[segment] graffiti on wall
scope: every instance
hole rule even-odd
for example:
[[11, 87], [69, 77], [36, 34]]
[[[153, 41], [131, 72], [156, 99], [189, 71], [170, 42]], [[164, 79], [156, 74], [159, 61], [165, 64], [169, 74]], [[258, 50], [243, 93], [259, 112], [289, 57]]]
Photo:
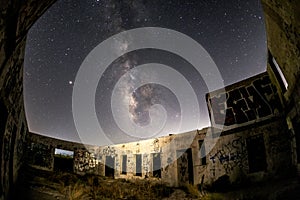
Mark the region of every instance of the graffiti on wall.
[[180, 156], [177, 160], [177, 169], [179, 185], [187, 183], [193, 183], [194, 176], [193, 173], [193, 167], [192, 154], [192, 150], [190, 149], [186, 149], [188, 150], [184, 150], [184, 152], [181, 150], [177, 151], [177, 155], [181, 155]]
[[128, 157], [128, 172], [133, 173], [135, 170], [135, 162], [133, 161], [134, 159], [132, 154], [129, 154]]
[[237, 137], [239, 138], [234, 139], [223, 145], [221, 149], [218, 149], [215, 153], [210, 156], [210, 159], [213, 164], [219, 162], [224, 169], [226, 173], [231, 173], [236, 167], [241, 168], [246, 168], [247, 166], [247, 151], [245, 141], [242, 137]]
[[155, 153], [159, 152], [160, 148], [159, 144], [159, 140], [157, 138], [153, 141], [152, 146], [153, 144], [153, 152], [157, 152]]
[[29, 163], [33, 165], [50, 169], [52, 168], [53, 158], [53, 147], [40, 143], [31, 143], [29, 149]]
[[[268, 116], [274, 115], [275, 108], [280, 110], [279, 106], [280, 104], [277, 92], [275, 86], [271, 82], [268, 75], [264, 75], [259, 77], [248, 84], [238, 87], [238, 86], [232, 90], [226, 91], [227, 92], [210, 97], [207, 101], [209, 105], [209, 111], [213, 117], [214, 124], [229, 126], [236, 124], [241, 124], [262, 118]], [[226, 102], [223, 101], [226, 99]]]
[[[114, 165], [115, 169], [120, 169], [121, 166], [119, 157], [118, 156], [119, 153], [115, 147], [108, 146], [101, 148], [96, 149], [98, 150], [90, 149], [89, 151], [85, 150], [77, 150], [74, 155], [74, 167], [75, 171], [80, 172], [93, 172], [97, 171], [98, 173], [102, 173], [104, 169], [105, 163], [103, 159], [108, 157], [106, 156], [108, 156], [114, 159], [115, 164]], [[118, 176], [119, 174], [119, 170], [115, 170], [115, 175]], [[130, 163], [131, 162], [128, 156], [128, 163]]]
[[106, 147], [105, 147], [101, 150], [100, 150], [99, 154], [102, 156], [107, 156], [116, 157], [117, 155], [116, 149], [114, 147], [108, 146]]
[[115, 170], [115, 176], [119, 176], [120, 174], [121, 167], [119, 157], [117, 157], [119, 156], [115, 157], [115, 165], [116, 169], [120, 169], [119, 170]]
[[150, 159], [149, 154], [143, 154], [143, 163], [142, 161], [143, 165], [143, 171], [147, 174], [145, 175], [149, 176], [150, 168]]
[[188, 169], [188, 156], [186, 152], [184, 153], [179, 157], [177, 161], [178, 175], [179, 182], [184, 183], [188, 182], [189, 178]]
[[75, 171], [81, 172], [85, 172], [89, 171], [94, 170], [98, 163], [98, 161], [96, 155], [92, 152], [91, 152], [84, 150], [79, 150], [75, 152], [74, 157], [74, 167]]

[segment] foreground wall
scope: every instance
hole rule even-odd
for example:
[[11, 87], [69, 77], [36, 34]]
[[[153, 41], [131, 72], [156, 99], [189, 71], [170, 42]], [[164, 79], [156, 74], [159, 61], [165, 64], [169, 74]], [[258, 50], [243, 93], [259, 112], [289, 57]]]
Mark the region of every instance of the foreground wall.
[[[278, 91], [267, 73], [265, 72], [226, 87], [225, 90], [217, 90], [206, 95], [212, 126], [222, 128], [222, 138], [210, 153], [210, 160], [212, 164], [206, 168], [202, 167], [205, 172], [206, 176], [215, 177], [213, 180], [225, 174], [228, 175], [231, 181], [238, 182], [257, 180], [279, 176], [285, 176], [288, 168], [289, 172], [293, 172], [292, 159], [292, 136], [287, 127], [284, 117], [283, 107], [280, 101]], [[210, 175], [208, 170], [211, 171]]]
[[288, 176], [292, 169], [291, 162], [291, 146], [290, 139], [287, 139], [286, 135], [287, 135], [284, 121], [280, 120], [273, 120], [260, 123], [259, 126], [249, 126], [240, 130], [222, 132], [222, 135], [217, 143], [207, 157], [207, 165], [196, 164], [196, 169], [198, 177], [198, 184], [204, 179], [204, 183], [208, 183], [211, 184], [223, 176], [228, 176], [230, 182], [235, 184], [246, 183]]
[[4, 0], [0, 2], [1, 7], [0, 20], [0, 152], [0, 199], [7, 199], [13, 190], [13, 186], [17, 179], [19, 169], [24, 161], [23, 157], [25, 138], [28, 131], [24, 110], [23, 93], [23, 65], [25, 45], [27, 32], [31, 26], [46, 9], [55, 1], [52, 0], [48, 1], [28, 0], [30, 1], [8, 0]]
[[[214, 148], [208, 148], [209, 152], [205, 160], [194, 157], [194, 166], [195, 183], [199, 184], [212, 184], [219, 181], [218, 179], [227, 177], [229, 182], [238, 184], [244, 182], [259, 181], [271, 178], [282, 177], [286, 177], [292, 174], [296, 170], [292, 164], [293, 140], [292, 133], [288, 130], [282, 105], [280, 101], [278, 91], [269, 76], [267, 72], [265, 72], [228, 86], [223, 89], [214, 91], [207, 94], [206, 97], [211, 123], [213, 127], [212, 132], [219, 132], [215, 130], [221, 130], [221, 135]], [[196, 148], [199, 141], [194, 141], [193, 146], [195, 151], [194, 155], [199, 154], [199, 149]], [[209, 147], [209, 142], [204, 146]], [[199, 140], [199, 138], [194, 139]]]
[[[268, 59], [268, 66], [267, 70], [272, 80], [273, 84], [275, 84], [279, 93], [280, 99], [284, 108], [284, 112], [289, 131], [293, 138], [293, 164], [298, 166], [300, 176], [300, 99], [300, 84], [299, 82], [300, 74], [300, 11], [299, 0], [262, 0], [262, 3], [265, 16], [266, 25], [268, 50], [269, 50]], [[281, 71], [288, 85], [284, 84], [279, 72]], [[276, 68], [276, 64], [281, 69], [279, 70]]]

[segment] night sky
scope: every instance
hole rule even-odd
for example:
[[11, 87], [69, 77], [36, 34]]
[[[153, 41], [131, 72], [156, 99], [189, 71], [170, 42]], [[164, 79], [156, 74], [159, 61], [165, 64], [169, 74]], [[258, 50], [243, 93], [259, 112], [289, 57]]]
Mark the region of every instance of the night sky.
[[[261, 6], [259, 0], [212, 0], [170, 1], [162, 0], [144, 1], [88, 0], [58, 0], [31, 28], [28, 35], [25, 55], [24, 86], [25, 109], [30, 131], [57, 138], [80, 142], [82, 138], [78, 136], [74, 123], [72, 111], [72, 94], [77, 73], [86, 56], [99, 44], [111, 36], [130, 29], [145, 27], [160, 27], [174, 30], [187, 35], [202, 45], [212, 58], [221, 73], [225, 86], [262, 72], [266, 70], [266, 41], [264, 19]], [[210, 125], [205, 99], [205, 95], [209, 90], [201, 75], [209, 76], [209, 74], [199, 74], [187, 60], [173, 53], [157, 49], [139, 49], [125, 54], [114, 60], [100, 77], [95, 95], [95, 102], [96, 114], [100, 125], [108, 138], [114, 143], [118, 143], [163, 135], [202, 128]], [[194, 90], [199, 104], [200, 118], [193, 114], [189, 115], [191, 122], [196, 116], [201, 122], [195, 127], [189, 123], [180, 123], [182, 115], [180, 103], [175, 92], [165, 86], [154, 83], [146, 84], [131, 92], [135, 80], [143, 81], [150, 74], [131, 71], [139, 66], [148, 63], [159, 63], [171, 67], [184, 76]], [[114, 120], [111, 105], [112, 92], [119, 79], [126, 74], [130, 73], [130, 81], [126, 82], [123, 93], [124, 97], [119, 100], [129, 100], [128, 112], [130, 120], [139, 126], [146, 126], [152, 122], [149, 112], [152, 106], [159, 104], [164, 108], [167, 117], [164, 130], [155, 135], [143, 135], [143, 133], [137, 133], [133, 136], [120, 128]], [[130, 44], [125, 37], [116, 51], [127, 48]], [[103, 145], [100, 139], [89, 138], [91, 144]], [[87, 130], [86, 134], [87, 138], [89, 134]], [[217, 85], [214, 89], [218, 89]]]

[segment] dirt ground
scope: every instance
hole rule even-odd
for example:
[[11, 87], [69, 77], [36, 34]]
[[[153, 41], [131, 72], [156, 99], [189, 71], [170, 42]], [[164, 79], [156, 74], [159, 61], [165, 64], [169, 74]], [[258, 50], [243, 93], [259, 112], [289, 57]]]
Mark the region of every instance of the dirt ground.
[[[300, 199], [300, 186], [299, 181], [295, 178], [258, 183], [253, 185], [224, 192], [212, 192], [204, 191], [197, 193], [199, 191], [191, 191], [180, 188], [167, 188], [168, 195], [166, 197], [160, 196], [154, 196], [149, 193], [149, 195], [135, 197], [133, 196], [129, 198], [125, 195], [120, 198], [117, 196], [110, 198], [108, 194], [105, 198], [94, 198], [85, 191], [84, 190], [83, 195], [76, 197], [69, 194], [74, 191], [70, 189], [69, 193], [63, 192], [61, 184], [49, 177], [57, 176], [52, 172], [47, 172], [31, 170], [27, 170], [26, 173], [22, 174], [19, 184], [14, 193], [13, 200], [62, 200], [81, 199], [85, 200], [100, 199], [156, 199], [171, 200], [175, 199], [186, 200], [201, 199], [206, 200], [210, 199], [215, 200], [253, 200], [251, 199], [260, 200], [281, 200], [281, 199], [285, 200]], [[132, 183], [126, 181], [104, 178], [102, 183], [100, 182], [102, 188], [107, 184], [107, 189], [117, 184], [121, 185], [123, 190], [136, 190], [137, 186]], [[147, 190], [147, 186], [150, 188], [151, 185], [144, 185], [143, 187], [140, 187], [140, 192], [150, 192], [143, 190]], [[112, 188], [111, 193], [113, 194], [119, 188]], [[145, 184], [142, 181], [141, 184]]]

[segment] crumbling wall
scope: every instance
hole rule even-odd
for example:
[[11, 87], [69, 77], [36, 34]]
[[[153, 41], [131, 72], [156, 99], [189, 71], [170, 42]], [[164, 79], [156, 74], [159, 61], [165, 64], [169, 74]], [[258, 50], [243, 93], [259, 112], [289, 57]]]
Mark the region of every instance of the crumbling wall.
[[37, 168], [45, 170], [49, 170], [52, 171], [54, 167], [54, 162], [53, 164], [54, 158], [54, 150], [53, 146], [47, 144], [39, 143], [34, 143], [32, 142], [28, 148], [27, 160], [27, 164], [34, 166]]
[[222, 129], [227, 130], [254, 123], [271, 117], [277, 114], [282, 110], [276, 87], [272, 84], [270, 79], [267, 73], [262, 73], [258, 75], [247, 79], [229, 86], [225, 87], [225, 93], [223, 92], [224, 90], [218, 90], [207, 94], [206, 98], [210, 116], [211, 121], [213, 127], [222, 127]]
[[292, 161], [291, 150], [291, 139], [288, 133], [284, 120], [278, 119], [277, 120], [262, 122], [261, 124], [241, 129], [236, 129], [233, 131], [226, 131], [222, 133], [219, 139], [213, 148], [206, 157], [206, 165], [201, 164], [201, 159], [199, 155], [199, 150], [201, 147], [196, 145], [198, 140], [203, 140], [204, 136], [195, 138], [193, 151], [194, 149], [196, 157], [194, 155], [195, 165], [195, 184], [201, 184], [211, 185], [221, 177], [225, 175], [229, 176], [229, 181], [233, 184], [237, 184], [249, 182], [261, 181], [270, 178], [283, 177], [288, 175], [292, 168], [291, 161]]
[[[271, 82], [266, 72], [229, 86], [225, 88], [226, 94], [220, 94], [220, 89], [207, 95], [208, 108], [214, 125], [219, 126], [218, 115], [225, 115], [225, 126], [221, 129], [215, 127], [152, 139], [128, 143], [101, 147], [85, 145], [67, 142], [36, 135], [32, 137], [32, 142], [41, 142], [48, 145], [74, 151], [74, 172], [81, 174], [89, 173], [101, 175], [109, 175], [106, 171], [111, 170], [106, 165], [114, 169], [113, 174], [114, 178], [153, 178], [154, 162], [153, 154], [159, 153], [161, 165], [159, 168], [162, 182], [172, 186], [180, 186], [187, 183], [205, 185], [213, 185], [217, 180], [226, 175], [230, 183], [235, 184], [252, 181], [260, 181], [272, 177], [283, 177], [291, 166], [291, 138], [284, 121], [279, 113], [282, 109], [278, 99], [276, 88]], [[220, 95], [226, 95], [226, 102], [218, 102]], [[126, 163], [122, 163], [123, 155], [127, 157]], [[207, 136], [211, 135], [212, 139], [207, 140]], [[211, 105], [219, 105], [218, 109]], [[126, 164], [126, 169], [121, 166]], [[140, 173], [135, 170], [141, 169]]]
[[[267, 35], [267, 44], [269, 52], [268, 59], [268, 66], [267, 71], [271, 78], [274, 85], [276, 85], [282, 104], [283, 104], [289, 131], [293, 137], [293, 144], [292, 154], [294, 155], [293, 164], [296, 165], [300, 162], [300, 133], [299, 129], [300, 125], [300, 86], [299, 82], [300, 74], [300, 13], [299, 0], [262, 0], [263, 10], [265, 15], [265, 19]], [[287, 90], [281, 83], [281, 79], [276, 68], [274, 66], [274, 59], [282, 71], [282, 72], [288, 84]], [[300, 165], [298, 166], [300, 171]]]
[[265, 19], [267, 35], [267, 42], [269, 50], [276, 60], [280, 67], [289, 84], [289, 89], [286, 95], [286, 100], [288, 100], [290, 96], [293, 92], [295, 87], [299, 82], [300, 64], [300, 43], [299, 39], [300, 35], [300, 9], [298, 0], [262, 0], [263, 10], [265, 15]]
[[[39, 142], [38, 146], [43, 150], [49, 153], [49, 149], [44, 147], [59, 148], [74, 151], [74, 172], [80, 174], [90, 173], [105, 176], [106, 157], [111, 157], [114, 161], [113, 165], [115, 178], [138, 179], [151, 178], [158, 178], [153, 176], [154, 164], [153, 154], [159, 154], [161, 161], [161, 180], [165, 183], [172, 186], [178, 186], [187, 183], [207, 185], [211, 185], [221, 177], [227, 175], [231, 184], [238, 184], [251, 181], [255, 182], [267, 179], [286, 176], [291, 170], [291, 144], [289, 135], [284, 120], [278, 118], [272, 119], [255, 124], [222, 132], [214, 146], [210, 140], [205, 141], [206, 135], [211, 135], [217, 129], [209, 128], [185, 133], [129, 143], [101, 147], [85, 145], [50, 138], [33, 134], [33, 139], [30, 144], [33, 142]], [[137, 162], [136, 155], [141, 155], [141, 174], [137, 174], [136, 169]], [[125, 173], [122, 173], [122, 156], [127, 156]], [[211, 149], [211, 151], [205, 153], [205, 157], [201, 158], [201, 149], [203, 143], [206, 149]], [[52, 167], [54, 159], [50, 159], [50, 162], [45, 159], [45, 163]], [[53, 149], [51, 152], [53, 157], [54, 152]], [[47, 158], [52, 157], [46, 154]], [[38, 167], [42, 167], [39, 163]]]
[[[33, 167], [40, 169], [52, 171], [54, 170], [54, 158], [55, 148], [67, 150], [72, 151], [74, 151], [74, 159], [76, 160], [77, 156], [81, 151], [83, 155], [86, 150], [87, 152], [85, 145], [78, 143], [69, 141], [66, 141], [58, 139], [52, 138], [38, 134], [30, 133], [27, 140], [27, 164]], [[87, 145], [86, 145], [86, 146], [91, 147]]]
[[13, 186], [17, 179], [18, 172], [23, 162], [23, 151], [26, 135], [28, 130], [24, 112], [23, 91], [23, 87], [22, 83], [23, 79], [23, 65], [26, 34], [30, 27], [38, 18], [54, 1], [54, 0], [42, 2], [37, 0], [23, 1], [12, 0], [12, 1], [5, 0], [1, 2], [0, 29], [0, 86], [1, 90], [0, 97], [0, 108], [1, 114], [0, 122], [1, 126], [0, 133], [0, 147], [1, 151], [0, 156], [0, 199], [7, 199], [13, 190]]
[[[247, 181], [263, 180], [267, 177], [282, 176], [285, 168], [291, 170], [292, 162], [291, 149], [292, 140], [290, 134], [284, 121], [285, 116], [283, 110], [278, 94], [277, 89], [270, 79], [267, 72], [255, 76], [226, 87], [224, 94], [221, 89], [207, 94], [207, 101], [209, 112], [213, 126], [218, 127], [222, 129], [221, 137], [210, 153], [207, 165], [197, 168], [199, 176], [197, 180], [201, 179], [202, 183], [211, 184], [216, 181], [222, 176], [227, 175], [232, 183]], [[220, 119], [225, 119], [224, 127], [222, 127], [223, 123]], [[222, 94], [226, 98], [221, 98]]]

